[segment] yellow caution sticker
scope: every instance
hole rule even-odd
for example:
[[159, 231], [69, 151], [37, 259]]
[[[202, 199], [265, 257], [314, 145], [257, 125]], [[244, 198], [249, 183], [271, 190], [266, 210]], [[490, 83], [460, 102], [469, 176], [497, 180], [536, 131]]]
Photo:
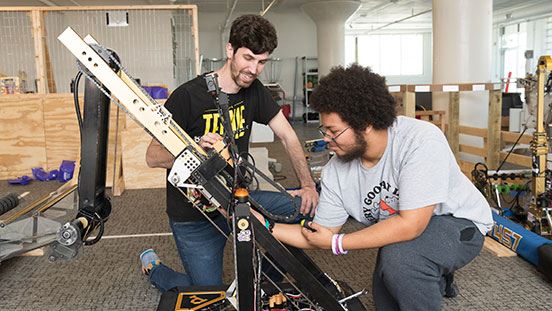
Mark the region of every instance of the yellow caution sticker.
[[207, 291], [203, 292], [183, 292], [179, 293], [179, 294], [175, 308], [175, 311], [188, 311], [199, 310], [204, 307], [205, 307], [222, 300], [226, 298], [226, 293], [223, 291]]

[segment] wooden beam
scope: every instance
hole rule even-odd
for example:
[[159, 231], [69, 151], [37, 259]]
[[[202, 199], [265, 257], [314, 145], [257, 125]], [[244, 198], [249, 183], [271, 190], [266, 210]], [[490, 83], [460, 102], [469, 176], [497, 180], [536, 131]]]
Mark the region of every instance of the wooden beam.
[[487, 156], [487, 152], [485, 148], [477, 147], [468, 145], [460, 144], [459, 147], [459, 151], [461, 152], [479, 156], [483, 156], [483, 157]]
[[415, 93], [413, 92], [404, 92], [403, 95], [403, 115], [414, 118], [415, 116], [415, 105], [416, 107], [415, 98]]
[[41, 40], [45, 46], [43, 46], [45, 61], [45, 70], [48, 89], [48, 93], [57, 93], [57, 90], [54, 76], [53, 71], [51, 64], [50, 58], [49, 51], [46, 38], [47, 38], [47, 34], [46, 25], [43, 18], [45, 12], [43, 12], [41, 20], [42, 25], [41, 30], [41, 36], [42, 36]]
[[[530, 156], [526, 156], [513, 153], [511, 153], [508, 157], [507, 161], [505, 162], [515, 164], [527, 167], [532, 167], [532, 159]], [[507, 152], [500, 151], [500, 159], [501, 161], [505, 159], [507, 154]]]
[[429, 111], [416, 111], [415, 114], [417, 116], [432, 116], [439, 115], [437, 116], [445, 115], [446, 113], [446, 111], [440, 110], [439, 111], [435, 110], [431, 110]]
[[492, 253], [498, 257], [510, 257], [517, 256], [517, 254], [492, 238], [486, 235], [484, 243], [484, 248]]
[[195, 75], [199, 75], [201, 74], [201, 70], [199, 60], [200, 59], [199, 52], [199, 44], [198, 23], [198, 17], [197, 6], [195, 6], [191, 9], [193, 25], [191, 32], [192, 30], [192, 35], [194, 39], [194, 43], [195, 47], [194, 51], [195, 55], [195, 65], [196, 71]]
[[[421, 119], [429, 122], [432, 123], [440, 128], [443, 133], [446, 133], [446, 122], [445, 124], [446, 111], [441, 111], [431, 110], [429, 111], [415, 111], [415, 113], [416, 117], [420, 117]], [[437, 117], [438, 119], [435, 118]]]
[[500, 141], [501, 135], [501, 122], [502, 100], [502, 90], [489, 90], [489, 103], [488, 124], [487, 147], [487, 155], [486, 164], [489, 169], [497, 169], [499, 164]]
[[36, 64], [37, 78], [37, 92], [40, 94], [46, 94], [46, 84], [47, 86], [45, 67], [45, 58], [43, 30], [44, 25], [43, 18], [43, 12], [39, 10], [33, 10], [30, 15], [31, 19], [32, 31], [32, 35], [34, 40], [34, 44]]
[[435, 84], [431, 84], [411, 85], [407, 84], [397, 85], [389, 85], [389, 93], [395, 92], [399, 92], [401, 93], [406, 91], [411, 92], [446, 92], [477, 91], [485, 91], [497, 89], [503, 89], [503, 82], [495, 82], [479, 83], [457, 83]]
[[448, 117], [448, 127], [447, 138], [451, 149], [456, 159], [458, 159], [459, 145], [459, 135], [460, 131], [459, 120], [460, 99], [459, 92], [450, 92], [449, 96]]
[[[519, 138], [520, 134], [521, 133], [502, 131], [501, 134], [501, 140], [504, 142], [514, 143]], [[519, 141], [519, 144], [530, 144], [532, 139], [532, 135], [526, 134], [525, 133]]]
[[467, 135], [480, 137], [485, 138], [487, 138], [487, 129], [471, 127], [467, 126], [460, 126], [460, 133], [463, 134]]

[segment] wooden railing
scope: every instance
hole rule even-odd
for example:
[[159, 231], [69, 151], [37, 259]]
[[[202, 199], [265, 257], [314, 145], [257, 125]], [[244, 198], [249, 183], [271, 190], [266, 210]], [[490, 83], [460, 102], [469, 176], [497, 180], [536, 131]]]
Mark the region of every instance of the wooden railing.
[[[502, 83], [465, 83], [461, 84], [439, 84], [417, 85], [399, 85], [389, 86], [389, 91], [397, 100], [399, 107], [399, 113], [412, 117], [417, 116], [421, 119], [425, 119], [437, 125], [446, 133], [449, 144], [457, 159], [459, 152], [484, 157], [488, 169], [496, 169], [502, 161], [506, 158], [507, 152], [501, 150], [506, 143], [513, 144], [521, 134], [501, 130], [502, 92]], [[488, 128], [479, 128], [460, 125], [459, 117], [461, 108], [460, 97], [460, 92], [488, 91], [489, 95], [489, 101]], [[443, 111], [416, 111], [416, 102], [415, 92], [449, 92], [448, 119]], [[531, 157], [512, 152], [505, 162], [527, 167], [531, 167]], [[484, 138], [484, 147], [460, 144], [459, 139], [460, 134]], [[473, 169], [473, 163], [458, 160], [460, 165], [466, 174]], [[518, 144], [529, 144], [532, 138], [530, 134], [524, 134], [519, 140]]]

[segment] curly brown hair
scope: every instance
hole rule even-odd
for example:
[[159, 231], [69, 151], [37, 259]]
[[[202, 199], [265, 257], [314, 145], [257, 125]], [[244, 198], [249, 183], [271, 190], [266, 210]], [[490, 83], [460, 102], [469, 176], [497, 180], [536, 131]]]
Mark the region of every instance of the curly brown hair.
[[385, 78], [375, 73], [368, 67], [363, 67], [355, 63], [346, 68], [341, 66], [333, 67], [329, 74], [320, 79], [319, 84], [315, 89], [310, 97], [311, 107], [320, 113], [337, 113], [343, 121], [347, 123], [356, 131], [364, 131], [370, 124], [376, 130], [386, 129], [391, 126], [396, 118], [396, 103], [393, 97], [389, 93], [386, 86]]
[[246, 47], [256, 54], [262, 54], [266, 52], [272, 53], [277, 46], [278, 42], [276, 31], [271, 22], [259, 15], [250, 14], [246, 15], [243, 15], [234, 20], [230, 31], [229, 42], [232, 46], [234, 53], [241, 47]]

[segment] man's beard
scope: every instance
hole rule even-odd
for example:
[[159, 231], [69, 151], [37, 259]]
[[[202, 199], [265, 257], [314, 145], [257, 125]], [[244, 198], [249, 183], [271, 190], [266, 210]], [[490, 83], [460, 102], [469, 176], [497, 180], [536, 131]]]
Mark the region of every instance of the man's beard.
[[241, 80], [240, 77], [240, 72], [239, 70], [235, 68], [234, 60], [232, 59], [230, 63], [231, 71], [231, 75], [234, 82], [241, 88], [247, 88], [253, 83], [256, 78], [257, 77], [253, 75], [254, 77], [251, 82], [247, 83]]
[[367, 146], [367, 144], [363, 136], [355, 130], [353, 130], [353, 131], [355, 135], [355, 142], [351, 147], [351, 149], [345, 152], [341, 155], [337, 154], [338, 158], [342, 161], [345, 162], [349, 162], [357, 158], [359, 158], [365, 153]]

